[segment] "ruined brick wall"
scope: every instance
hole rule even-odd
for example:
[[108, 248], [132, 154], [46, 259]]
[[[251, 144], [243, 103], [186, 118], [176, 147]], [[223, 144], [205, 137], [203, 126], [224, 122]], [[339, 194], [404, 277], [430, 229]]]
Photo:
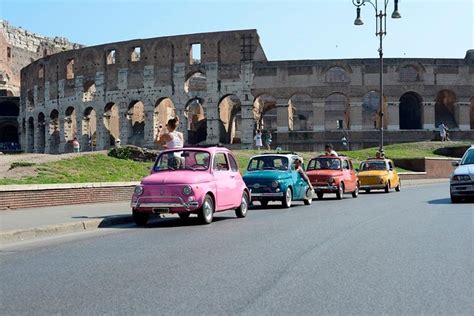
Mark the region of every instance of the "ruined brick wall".
[[83, 46], [68, 41], [67, 39], [59, 37], [51, 38], [38, 35], [21, 28], [13, 27], [6, 21], [0, 19], [0, 80], [0, 90], [8, 90], [15, 96], [20, 96], [20, 70], [24, 67], [36, 60], [58, 52], [83, 47]]

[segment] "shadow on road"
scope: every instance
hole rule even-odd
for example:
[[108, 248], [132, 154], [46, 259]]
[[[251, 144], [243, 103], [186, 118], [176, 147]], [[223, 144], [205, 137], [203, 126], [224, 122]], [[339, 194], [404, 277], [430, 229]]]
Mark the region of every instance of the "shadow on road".
[[[441, 199], [437, 199], [428, 201], [428, 204], [453, 204], [450, 198], [445, 198]], [[472, 203], [473, 199], [469, 199], [467, 198], [458, 203], [461, 204]]]

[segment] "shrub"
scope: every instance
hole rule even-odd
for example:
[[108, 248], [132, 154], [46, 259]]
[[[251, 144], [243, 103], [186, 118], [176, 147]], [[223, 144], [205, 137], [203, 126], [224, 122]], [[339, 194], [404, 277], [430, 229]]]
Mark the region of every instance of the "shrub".
[[148, 161], [154, 161], [158, 153], [157, 151], [152, 151], [132, 145], [125, 145], [127, 146], [116, 147], [112, 149], [108, 152], [108, 156], [120, 159], [139, 161], [145, 162]]
[[11, 170], [18, 167], [28, 167], [33, 166], [36, 164], [32, 162], [22, 161], [18, 161], [20, 162], [15, 162], [11, 163], [9, 170]]

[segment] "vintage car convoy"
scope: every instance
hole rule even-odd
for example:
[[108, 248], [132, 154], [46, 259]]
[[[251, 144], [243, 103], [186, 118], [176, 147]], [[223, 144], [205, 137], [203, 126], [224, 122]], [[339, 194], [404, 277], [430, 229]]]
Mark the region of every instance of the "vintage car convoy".
[[131, 201], [131, 206], [134, 219], [137, 225], [145, 225], [151, 214], [170, 213], [177, 213], [181, 219], [186, 219], [193, 213], [198, 215], [204, 224], [212, 223], [214, 213], [235, 208], [237, 217], [246, 217], [250, 198], [250, 193], [241, 177], [236, 160], [231, 152], [223, 147], [185, 147], [185, 148], [163, 151], [157, 158], [150, 175], [142, 179], [141, 184], [135, 188]]
[[373, 158], [361, 162], [358, 174], [359, 179], [360, 183], [360, 189], [368, 193], [372, 190], [377, 189], [381, 189], [385, 191], [385, 193], [389, 193], [391, 188], [395, 188], [396, 191], [400, 191], [401, 187], [401, 181], [397, 172], [394, 167], [393, 161], [389, 159], [377, 158]]
[[474, 144], [465, 152], [460, 162], [453, 163], [453, 165], [457, 167], [451, 175], [450, 180], [450, 197], [452, 203], [456, 203], [461, 202], [461, 200], [465, 198], [474, 197]]
[[281, 201], [284, 207], [289, 208], [293, 201], [304, 201], [305, 206], [311, 204], [313, 196], [308, 184], [295, 169], [294, 161], [297, 159], [304, 160], [295, 153], [281, 153], [275, 154], [271, 153], [269, 154], [262, 154], [254, 156], [250, 159], [246, 172], [243, 178], [247, 186], [251, 191], [252, 201], [259, 201], [262, 206], [266, 206], [270, 201]]
[[353, 167], [352, 161], [347, 157], [343, 156], [333, 156], [321, 155], [310, 160], [307, 166], [306, 172], [313, 186], [318, 199], [322, 199], [325, 193], [335, 193], [337, 198], [338, 199], [342, 199], [344, 193], [351, 193], [354, 198], [358, 197], [360, 183], [356, 173]]

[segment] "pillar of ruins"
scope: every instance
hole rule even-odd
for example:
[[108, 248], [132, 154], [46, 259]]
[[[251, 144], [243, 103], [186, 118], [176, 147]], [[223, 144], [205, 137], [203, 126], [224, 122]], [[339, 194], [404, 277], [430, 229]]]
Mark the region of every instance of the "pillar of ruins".
[[423, 129], [427, 130], [431, 130], [435, 129], [435, 102], [424, 102], [422, 103], [423, 107]]

